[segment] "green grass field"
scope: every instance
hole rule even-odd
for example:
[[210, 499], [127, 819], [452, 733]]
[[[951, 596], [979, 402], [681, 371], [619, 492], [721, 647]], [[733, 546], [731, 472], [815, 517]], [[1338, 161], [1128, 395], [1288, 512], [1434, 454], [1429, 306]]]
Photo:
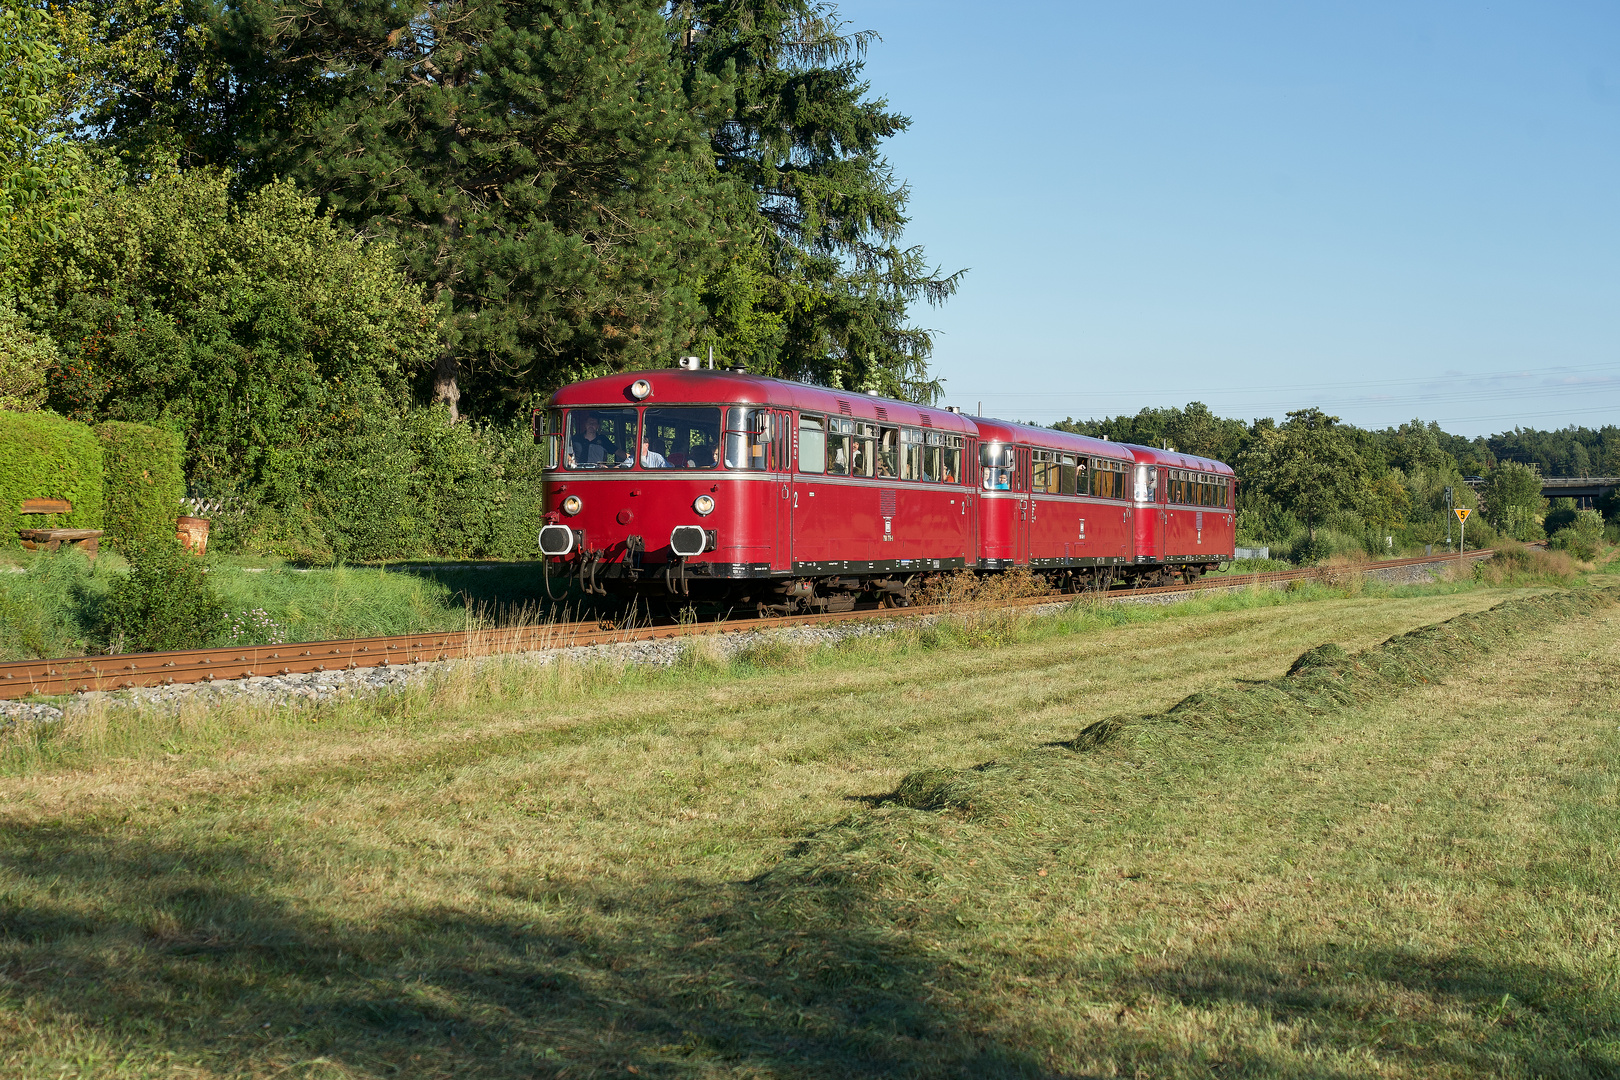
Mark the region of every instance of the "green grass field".
[[[212, 556], [209, 578], [230, 612], [232, 625], [223, 644], [265, 644], [462, 629], [536, 617], [547, 605], [539, 563], [434, 564], [430, 563], [308, 569], [278, 560]], [[76, 551], [56, 555], [10, 552], [0, 564], [0, 660], [103, 652], [109, 642], [97, 614], [111, 584], [128, 566], [115, 552], [103, 552], [95, 566]], [[573, 595], [556, 583], [556, 596]], [[578, 607], [576, 598], [563, 606]]]
[[[1611, 590], [1451, 586], [1428, 589], [1243, 593], [1165, 608], [1079, 607], [1056, 619], [993, 617], [809, 650], [775, 644], [725, 663], [699, 640], [675, 670], [502, 666], [465, 669], [403, 697], [317, 709], [83, 715], [46, 739], [13, 734], [0, 752], [0, 1075], [24, 1077], [1035, 1076], [1608, 1076], [1620, 1073], [1615, 759], [1620, 751], [1620, 609]], [[1387, 638], [1474, 612], [1487, 613], [1383, 647]]]

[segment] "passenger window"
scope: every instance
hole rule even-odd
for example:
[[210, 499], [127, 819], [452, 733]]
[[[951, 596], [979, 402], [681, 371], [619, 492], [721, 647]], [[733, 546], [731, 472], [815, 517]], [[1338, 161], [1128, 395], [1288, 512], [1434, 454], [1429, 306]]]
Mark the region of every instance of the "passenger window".
[[893, 428], [878, 428], [876, 455], [876, 474], [877, 478], [892, 479], [897, 478], [899, 470], [899, 455], [898, 430]]
[[1076, 494], [1076, 474], [1075, 459], [1073, 455], [1061, 455], [1058, 464], [1058, 491], [1062, 494]]
[[922, 432], [917, 429], [900, 429], [899, 435], [902, 451], [898, 478], [906, 480], [915, 480], [924, 479], [922, 464]]
[[819, 417], [801, 415], [799, 421], [799, 442], [798, 467], [800, 472], [818, 474], [826, 471], [827, 456], [826, 452], [827, 440], [823, 425], [823, 420]]
[[828, 435], [826, 464], [828, 475], [848, 475], [850, 469], [849, 436], [840, 432]]
[[1078, 495], [1092, 495], [1092, 487], [1090, 463], [1089, 458], [1081, 457], [1077, 459], [1074, 493]]
[[961, 467], [962, 450], [960, 444], [960, 437], [953, 436], [956, 445], [946, 445], [941, 448], [941, 472], [940, 479], [946, 483], [960, 483], [962, 478]]

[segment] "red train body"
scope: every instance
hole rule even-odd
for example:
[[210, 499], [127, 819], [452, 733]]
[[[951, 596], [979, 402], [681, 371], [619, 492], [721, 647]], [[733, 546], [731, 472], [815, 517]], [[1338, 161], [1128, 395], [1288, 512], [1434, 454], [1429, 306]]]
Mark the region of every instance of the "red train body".
[[[592, 592], [718, 600], [782, 610], [845, 610], [865, 594], [904, 599], [928, 574], [963, 569], [991, 571], [1023, 566], [1073, 587], [1202, 572], [1232, 557], [1230, 469], [1215, 462], [897, 401], [724, 370], [666, 369], [590, 380], [564, 387], [536, 415], [536, 439], [547, 446], [546, 522], [538, 541], [550, 564]], [[1222, 503], [1187, 511], [1158, 497], [1186, 473], [1227, 485]], [[1201, 514], [1191, 541], [1182, 517]]]

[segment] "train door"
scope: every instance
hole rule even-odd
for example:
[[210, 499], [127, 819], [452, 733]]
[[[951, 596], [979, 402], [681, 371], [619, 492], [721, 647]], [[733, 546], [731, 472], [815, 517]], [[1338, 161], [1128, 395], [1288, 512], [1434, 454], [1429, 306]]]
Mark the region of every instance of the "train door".
[[1158, 466], [1158, 481], [1155, 502], [1152, 512], [1155, 519], [1153, 527], [1153, 556], [1162, 561], [1167, 551], [1167, 512], [1166, 505], [1169, 489], [1169, 470]]
[[978, 470], [975, 466], [979, 459], [978, 443], [970, 439], [964, 439], [957, 479], [960, 484], [958, 503], [959, 516], [962, 521], [962, 554], [966, 567], [975, 565], [979, 552], [979, 525]]
[[1035, 511], [1035, 506], [1031, 491], [1031, 450], [1026, 447], [1018, 447], [1013, 481], [1014, 489], [1017, 493], [1018, 505], [1013, 562], [1018, 565], [1028, 565], [1030, 558], [1032, 527], [1032, 518]]
[[[840, 431], [829, 432], [830, 419], [814, 414], [801, 414], [797, 420], [797, 442], [790, 512], [792, 523], [792, 556], [796, 564], [825, 562], [838, 558], [838, 535], [845, 531], [838, 528], [837, 488], [823, 483], [829, 468], [831, 439], [843, 442]], [[834, 474], [847, 473], [847, 451], [840, 450]]]
[[772, 572], [791, 572], [793, 564], [793, 504], [795, 496], [793, 488], [793, 462], [797, 434], [792, 413], [784, 410], [771, 410], [769, 414], [769, 470], [773, 481], [771, 499], [776, 505], [776, 537], [771, 566]]

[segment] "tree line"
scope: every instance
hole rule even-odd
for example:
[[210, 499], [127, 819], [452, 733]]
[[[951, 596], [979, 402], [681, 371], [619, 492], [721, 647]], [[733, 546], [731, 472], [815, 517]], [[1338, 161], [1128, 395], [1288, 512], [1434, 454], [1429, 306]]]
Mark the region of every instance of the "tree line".
[[[446, 437], [471, 469], [516, 454], [528, 408], [568, 381], [699, 353], [770, 374], [927, 401], [940, 390], [927, 368], [933, 339], [915, 320], [917, 306], [947, 299], [959, 282], [902, 241], [908, 192], [881, 155], [882, 142], [910, 124], [864, 81], [863, 55], [871, 40], [819, 0], [460, 0], [327, 4], [317, 0], [25, 0], [0, 14], [0, 219], [0, 408], [45, 408], [88, 422], [131, 419], [181, 433], [193, 491], [237, 497], [259, 514], [249, 533], [349, 556], [380, 553], [317, 506], [333, 489], [365, 488], [369, 472], [418, 473]], [[411, 416], [433, 408], [457, 431], [445, 437]]]
[[1183, 408], [1146, 408], [1133, 415], [1079, 421], [1069, 418], [1055, 425], [1057, 429], [1125, 442], [1170, 448], [1231, 463], [1238, 475], [1237, 525], [1240, 544], [1271, 547], [1274, 556], [1306, 562], [1353, 552], [1379, 556], [1462, 539], [1454, 508], [1481, 512], [1468, 523], [1468, 544], [1485, 546], [1501, 538], [1535, 542], [1549, 537], [1589, 558], [1606, 527], [1612, 541], [1620, 541], [1620, 506], [1611, 501], [1583, 517], [1569, 500], [1542, 499], [1540, 476], [1592, 474], [1590, 462], [1603, 462], [1619, 476], [1620, 428], [1570, 428], [1550, 433], [1521, 428], [1505, 434], [1469, 439], [1444, 432], [1437, 423], [1416, 420], [1379, 430], [1359, 428], [1314, 407], [1290, 412], [1281, 424], [1268, 417], [1250, 422], [1216, 416], [1205, 404], [1194, 402]]

